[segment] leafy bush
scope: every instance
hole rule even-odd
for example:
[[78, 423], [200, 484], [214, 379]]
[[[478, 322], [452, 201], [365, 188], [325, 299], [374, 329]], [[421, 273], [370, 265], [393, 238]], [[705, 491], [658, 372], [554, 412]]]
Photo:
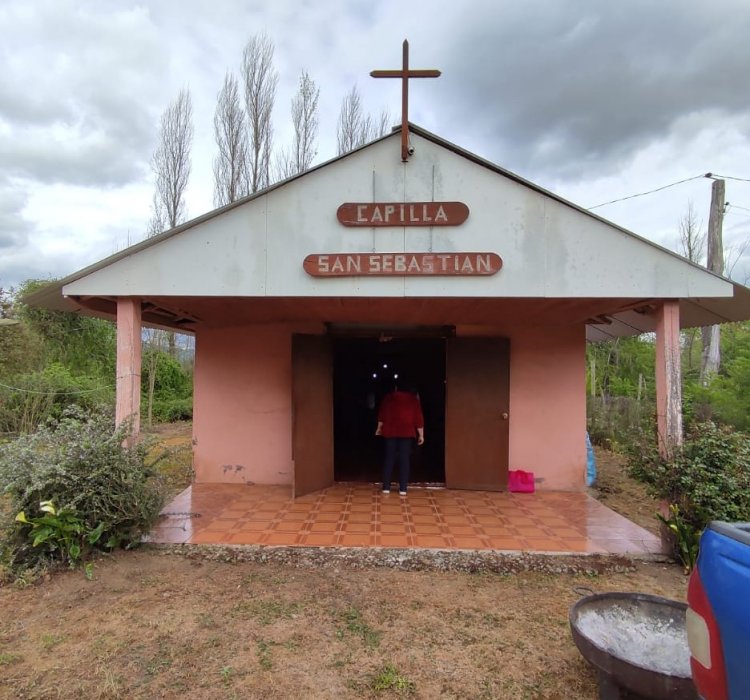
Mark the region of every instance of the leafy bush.
[[700, 532], [686, 522], [676, 504], [671, 504], [669, 508], [669, 516], [665, 517], [660, 513], [656, 516], [668, 530], [672, 538], [676, 553], [682, 564], [686, 573], [690, 573], [696, 564], [698, 555]]
[[43, 370], [10, 377], [3, 382], [6, 386], [0, 386], [0, 433], [9, 433], [13, 434], [30, 432], [50, 419], [59, 419], [68, 408], [75, 406], [90, 412], [103, 404], [114, 404], [114, 389], [112, 385], [104, 384], [98, 377], [84, 376], [73, 376], [67, 368], [58, 363], [52, 363]]
[[750, 521], [750, 436], [710, 422], [693, 425], [684, 444], [671, 460], [665, 460], [660, 456], [650, 435], [630, 449], [629, 468], [631, 476], [645, 483], [652, 495], [678, 507], [681, 519], [695, 531], [700, 532], [710, 520]]
[[83, 522], [72, 509], [56, 508], [52, 501], [44, 501], [39, 504], [42, 515], [29, 520], [23, 510], [16, 516], [15, 521], [31, 527], [27, 533], [33, 547], [40, 547], [48, 552], [52, 558], [58, 558], [63, 563], [69, 564], [71, 568], [75, 567], [86, 553], [88, 548], [96, 544], [101, 537], [105, 525], [101, 521], [98, 526], [92, 530], [87, 530]]
[[5, 378], [12, 375], [29, 372], [40, 367], [43, 355], [43, 344], [41, 340], [26, 324], [19, 323], [3, 327], [0, 331], [0, 377]]
[[27, 280], [18, 288], [15, 308], [17, 317], [34, 333], [42, 340], [44, 357], [47, 362], [59, 362], [76, 373], [97, 376], [104, 379], [114, 377], [116, 361], [116, 328], [113, 322], [69, 312], [55, 311], [29, 306], [21, 302], [24, 296], [40, 289], [54, 280]]
[[639, 401], [634, 398], [623, 396], [610, 396], [602, 397], [587, 397], [587, 429], [592, 443], [616, 451], [623, 449], [625, 445], [631, 441], [631, 436], [634, 431], [645, 430], [653, 421], [655, 407], [653, 401], [647, 400]]
[[[53, 500], [58, 513], [63, 512], [81, 524], [81, 534], [98, 533], [96, 541], [91, 543], [105, 550], [137, 544], [154, 523], [163, 503], [162, 481], [153, 468], [159, 458], [144, 442], [128, 448], [122, 445], [128, 431], [127, 424], [113, 431], [113, 417], [107, 412], [99, 411], [86, 415], [77, 409], [71, 409], [56, 423], [43, 426], [36, 431], [0, 446], [0, 485], [9, 496], [13, 513], [23, 511], [25, 519], [33, 523], [36, 518], [44, 517], [39, 504]], [[49, 559], [50, 551], [33, 547], [28, 539], [29, 524], [18, 522], [4, 546], [6, 558], [14, 569], [28, 568]]]
[[143, 364], [141, 380], [142, 395], [146, 395], [149, 389], [149, 383], [153, 371], [154, 395], [156, 399], [179, 398], [186, 398], [192, 395], [192, 375], [185, 370], [178, 360], [174, 358], [166, 352], [155, 348], [149, 348], [143, 352]]
[[170, 422], [181, 420], [188, 420], [192, 418], [192, 375], [177, 360], [167, 353], [157, 348], [149, 348], [144, 352], [142, 378], [142, 391], [141, 412], [147, 425], [151, 425], [153, 421]]
[[160, 422], [174, 422], [184, 420], [192, 420], [193, 404], [192, 398], [172, 398], [174, 399], [158, 400], [154, 401], [153, 408], [153, 419]]

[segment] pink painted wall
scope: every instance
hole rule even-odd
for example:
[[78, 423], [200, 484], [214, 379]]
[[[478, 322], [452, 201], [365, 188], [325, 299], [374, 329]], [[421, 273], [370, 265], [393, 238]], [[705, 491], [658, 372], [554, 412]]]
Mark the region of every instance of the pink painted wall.
[[197, 482], [261, 483], [266, 484], [292, 484], [291, 441], [291, 330], [284, 325], [256, 325], [220, 329], [201, 329], [196, 338], [193, 435], [194, 443], [194, 465]]
[[515, 332], [511, 337], [510, 398], [510, 469], [520, 469], [534, 472], [536, 478], [543, 479], [536, 488], [547, 490], [581, 490], [585, 488], [586, 449], [585, 444], [586, 417], [585, 378], [585, 328], [581, 325], [577, 327], [551, 328]]
[[[197, 336], [194, 395], [194, 462], [197, 482], [292, 484], [291, 444], [292, 418], [291, 393], [291, 327], [286, 325], [257, 325], [219, 329], [202, 329]], [[515, 331], [511, 336], [510, 397], [510, 468], [533, 471], [540, 480], [537, 488], [547, 490], [583, 490], [585, 483], [585, 441], [586, 419], [585, 384], [585, 334], [582, 326]], [[460, 336], [472, 334], [473, 329], [459, 329]], [[492, 334], [486, 327], [481, 334]]]

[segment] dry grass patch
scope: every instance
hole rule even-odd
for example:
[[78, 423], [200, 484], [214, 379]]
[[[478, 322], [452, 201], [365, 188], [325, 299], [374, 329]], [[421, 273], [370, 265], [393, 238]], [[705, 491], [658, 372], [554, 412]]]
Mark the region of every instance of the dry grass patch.
[[567, 622], [567, 609], [581, 595], [573, 589], [584, 585], [597, 591], [635, 590], [684, 599], [685, 581], [678, 567], [644, 563], [635, 572], [594, 577], [530, 573], [513, 575], [334, 569], [295, 569], [278, 565], [193, 560], [157, 552], [120, 553], [97, 564], [94, 581], [86, 581], [80, 572], [63, 573], [42, 586], [21, 590], [11, 587], [0, 588], [0, 698], [328, 698], [395, 697], [428, 698], [595, 698], [595, 679], [572, 643]]

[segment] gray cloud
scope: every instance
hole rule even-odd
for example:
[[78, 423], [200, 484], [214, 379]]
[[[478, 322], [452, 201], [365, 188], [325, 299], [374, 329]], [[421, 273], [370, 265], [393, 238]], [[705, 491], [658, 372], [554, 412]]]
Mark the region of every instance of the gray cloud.
[[12, 266], [7, 267], [0, 263], [0, 287], [7, 289], [12, 287], [17, 288], [24, 282], [31, 280], [50, 280], [59, 279], [70, 273], [74, 268], [69, 267], [69, 260], [63, 260], [58, 257], [50, 258], [39, 255], [38, 251], [30, 250], [13, 257]]
[[535, 1], [508, 9], [507, 5], [486, 6], [484, 12], [466, 16], [466, 24], [449, 39], [450, 70], [445, 71], [442, 89], [450, 97], [449, 118], [462, 123], [465, 129], [478, 130], [483, 141], [492, 145], [499, 161], [524, 169], [542, 170], [557, 174], [582, 171], [590, 164], [609, 167], [655, 136], [663, 136], [681, 115], [710, 110], [733, 114], [748, 112], [748, 103], [743, 89], [750, 60], [750, 14], [740, 0], [718, 0], [714, 3], [633, 1], [619, 4], [575, 0]]
[[142, 177], [155, 137], [155, 125], [162, 105], [153, 74], [168, 65], [168, 56], [160, 44], [158, 33], [145, 9], [100, 5], [83, 5], [67, 0], [46, 4], [43, 12], [31, 13], [23, 3], [11, 4], [0, 11], [0, 22], [13, 27], [13, 31], [4, 32], [0, 52], [3, 76], [0, 86], [0, 159], [5, 165], [5, 175], [36, 179], [44, 183], [58, 182], [98, 185], [120, 184]]
[[28, 198], [20, 188], [0, 180], [0, 250], [14, 249], [26, 245], [30, 233], [33, 225], [24, 217], [22, 212], [26, 205]]
[[0, 162], [7, 163], [6, 174], [47, 184], [60, 183], [79, 185], [108, 186], [127, 183], [144, 175], [148, 167], [148, 161], [143, 158], [142, 149], [129, 147], [114, 136], [103, 131], [94, 131], [86, 134], [76, 133], [65, 139], [60, 139], [44, 133], [20, 139], [9, 136], [0, 138]]

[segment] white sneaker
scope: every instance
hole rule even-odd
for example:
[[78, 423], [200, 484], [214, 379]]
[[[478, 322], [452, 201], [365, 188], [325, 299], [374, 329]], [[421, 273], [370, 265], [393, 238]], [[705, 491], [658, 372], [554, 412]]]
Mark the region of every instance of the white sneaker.
[[382, 493], [385, 495], [389, 495], [390, 494], [390, 490], [383, 489]]
[[400, 496], [406, 496], [407, 494], [407, 492], [405, 491], [401, 491], [399, 492]]

